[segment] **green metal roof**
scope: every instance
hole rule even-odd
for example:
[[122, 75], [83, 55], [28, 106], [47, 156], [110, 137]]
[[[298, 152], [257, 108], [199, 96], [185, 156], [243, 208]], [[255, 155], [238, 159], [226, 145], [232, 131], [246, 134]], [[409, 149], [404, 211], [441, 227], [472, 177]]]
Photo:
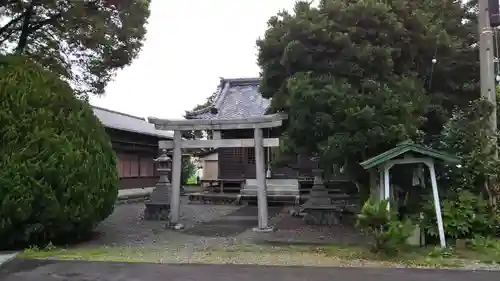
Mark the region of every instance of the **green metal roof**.
[[444, 153], [437, 150], [413, 143], [412, 141], [407, 141], [399, 144], [394, 148], [382, 153], [367, 160], [359, 164], [365, 169], [368, 169], [379, 165], [385, 162], [404, 154], [408, 152], [414, 152], [425, 156], [444, 161], [445, 162], [457, 164], [461, 162], [459, 157]]

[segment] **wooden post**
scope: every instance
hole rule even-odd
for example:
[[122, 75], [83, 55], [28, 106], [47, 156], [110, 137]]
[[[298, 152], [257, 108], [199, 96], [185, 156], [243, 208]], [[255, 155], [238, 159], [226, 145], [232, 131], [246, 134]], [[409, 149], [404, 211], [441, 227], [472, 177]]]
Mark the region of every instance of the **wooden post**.
[[385, 197], [384, 192], [384, 169], [382, 166], [379, 170], [379, 183], [378, 187], [379, 191], [379, 199], [380, 201], [384, 200]]
[[178, 224], [180, 219], [180, 200], [181, 180], [182, 160], [181, 141], [182, 143], [181, 131], [176, 130], [174, 133], [174, 143], [173, 156], [172, 179], [172, 186], [171, 209], [171, 213], [170, 222], [173, 224]]
[[378, 192], [377, 177], [377, 173], [376, 169], [369, 169], [370, 187], [370, 189], [369, 198], [373, 198], [376, 196], [378, 196]]
[[443, 223], [440, 203], [439, 194], [437, 186], [437, 183], [435, 169], [433, 161], [432, 161], [425, 162], [429, 168], [430, 172], [431, 181], [433, 194], [433, 197], [435, 209], [439, 234], [441, 247], [444, 248], [446, 247], [446, 242]]
[[272, 228], [268, 226], [268, 209], [266, 189], [265, 164], [265, 157], [263, 143], [263, 133], [261, 128], [255, 128], [254, 131], [255, 151], [256, 171], [256, 178], [258, 185], [257, 195], [258, 203], [258, 228], [254, 228], [254, 231], [263, 232], [267, 232], [272, 231]]
[[221, 135], [221, 131], [217, 130], [216, 130], [212, 131], [213, 136], [212, 134], [213, 141], [214, 140], [218, 140], [222, 139]]
[[[384, 177], [384, 199], [386, 200], [390, 200], [390, 178], [389, 173], [391, 166], [390, 166], [386, 164], [383, 169]], [[390, 210], [390, 201], [387, 205], [387, 210]]]

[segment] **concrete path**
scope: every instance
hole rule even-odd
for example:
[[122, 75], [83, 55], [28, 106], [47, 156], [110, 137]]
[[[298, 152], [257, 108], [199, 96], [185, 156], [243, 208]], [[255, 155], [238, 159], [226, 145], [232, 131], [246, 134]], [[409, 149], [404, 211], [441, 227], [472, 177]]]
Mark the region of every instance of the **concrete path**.
[[0, 266], [4, 263], [8, 262], [9, 261], [15, 257], [16, 255], [16, 253], [0, 253]]
[[283, 267], [236, 265], [178, 265], [135, 263], [88, 262], [76, 261], [38, 261], [32, 260], [28, 261], [17, 259], [6, 264], [0, 268], [0, 280], [5, 281], [91, 281], [156, 281], [160, 280], [177, 281], [256, 281], [346, 281], [433, 281], [485, 281], [500, 280], [500, 272], [447, 270], [397, 269], [351, 268]]

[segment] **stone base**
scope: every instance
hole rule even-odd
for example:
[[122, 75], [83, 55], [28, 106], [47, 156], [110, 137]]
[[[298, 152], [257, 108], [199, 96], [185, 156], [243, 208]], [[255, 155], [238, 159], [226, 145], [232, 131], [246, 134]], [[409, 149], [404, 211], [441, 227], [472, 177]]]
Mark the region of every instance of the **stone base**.
[[266, 233], [273, 232], [274, 230], [274, 228], [270, 226], [266, 226], [268, 227], [262, 228], [256, 227], [252, 229], [252, 231], [260, 233]]
[[315, 209], [307, 208], [303, 210], [306, 214], [304, 218], [305, 223], [311, 225], [318, 225], [329, 226], [338, 225], [342, 218], [342, 213], [336, 208], [321, 208]]
[[170, 208], [170, 204], [160, 203], [146, 202], [145, 205], [146, 207], [144, 215], [144, 219], [147, 220], [168, 220], [169, 218]]
[[167, 228], [176, 230], [180, 230], [184, 229], [184, 225], [179, 223], [174, 223], [169, 221], [165, 226]]
[[188, 195], [189, 202], [191, 203], [208, 204], [221, 205], [234, 204], [238, 204], [240, 203], [241, 195], [239, 194], [223, 194], [217, 193], [195, 192], [197, 193], [192, 193]]

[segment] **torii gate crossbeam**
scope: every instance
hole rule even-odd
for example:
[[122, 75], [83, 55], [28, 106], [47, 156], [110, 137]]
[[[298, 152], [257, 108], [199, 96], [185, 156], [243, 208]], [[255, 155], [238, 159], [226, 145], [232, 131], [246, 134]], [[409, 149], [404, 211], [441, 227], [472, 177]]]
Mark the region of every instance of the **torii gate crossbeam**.
[[[263, 138], [263, 134], [262, 129], [267, 128], [279, 127], [287, 116], [280, 114], [274, 114], [265, 116], [243, 119], [222, 119], [202, 120], [198, 119], [186, 120], [169, 120], [154, 118], [148, 118], [150, 123], [153, 123], [157, 129], [174, 131], [174, 137], [173, 141], [159, 141], [159, 149], [173, 149], [172, 185], [170, 222], [175, 225], [179, 223], [180, 217], [181, 163], [182, 149], [193, 148], [245, 147], [255, 147], [256, 169], [256, 174], [258, 186], [257, 198], [258, 200], [258, 226], [253, 230], [263, 232], [272, 231], [272, 227], [268, 226], [268, 209], [266, 189], [265, 164], [264, 147], [274, 147], [279, 146], [279, 138]], [[221, 139], [220, 130], [233, 130], [236, 129], [254, 129], [254, 139]], [[190, 131], [192, 130], [210, 130], [214, 131], [214, 139], [210, 140], [182, 140], [182, 131]]]

